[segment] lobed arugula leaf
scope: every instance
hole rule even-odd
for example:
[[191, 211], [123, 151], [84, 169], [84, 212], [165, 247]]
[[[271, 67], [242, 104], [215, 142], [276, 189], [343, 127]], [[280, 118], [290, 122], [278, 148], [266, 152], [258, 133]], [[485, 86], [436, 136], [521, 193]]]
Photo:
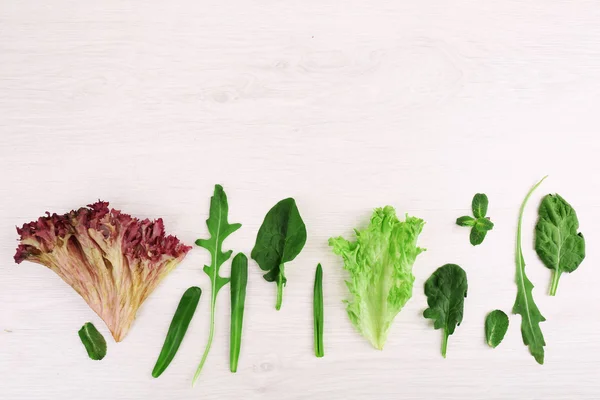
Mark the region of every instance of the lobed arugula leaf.
[[534, 301], [532, 294], [534, 286], [525, 274], [525, 263], [522, 251], [521, 237], [523, 213], [526, 205], [533, 192], [547, 178], [545, 177], [530, 189], [522, 203], [519, 214], [517, 230], [516, 245], [516, 273], [517, 295], [515, 303], [512, 310], [513, 314], [519, 314], [522, 316], [521, 327], [522, 338], [525, 345], [529, 347], [530, 352], [539, 364], [543, 364], [544, 360], [544, 347], [546, 344], [539, 324], [545, 320]]
[[230, 235], [241, 227], [240, 223], [228, 224], [228, 208], [227, 197], [221, 185], [215, 185], [214, 193], [211, 199], [209, 217], [206, 222], [210, 235], [210, 239], [197, 239], [195, 244], [209, 251], [211, 255], [211, 262], [210, 266], [204, 266], [204, 272], [209, 276], [211, 283], [211, 300], [210, 307], [211, 311], [209, 333], [208, 341], [203, 356], [194, 376], [192, 384], [195, 385], [198, 379], [211, 347], [214, 335], [215, 317], [215, 308], [218, 291], [229, 282], [229, 278], [224, 278], [219, 275], [219, 270], [222, 264], [230, 258], [232, 251], [223, 252], [222, 247], [224, 240]]

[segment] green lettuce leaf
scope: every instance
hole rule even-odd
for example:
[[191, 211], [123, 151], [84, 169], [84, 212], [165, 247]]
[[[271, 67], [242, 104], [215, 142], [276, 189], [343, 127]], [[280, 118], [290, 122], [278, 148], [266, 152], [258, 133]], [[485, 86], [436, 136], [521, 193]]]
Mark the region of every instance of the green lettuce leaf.
[[356, 230], [356, 241], [349, 241], [341, 237], [329, 239], [329, 243], [335, 254], [342, 256], [345, 269], [349, 272], [350, 278], [346, 283], [351, 295], [350, 299], [346, 301], [349, 318], [358, 331], [377, 349], [383, 349], [389, 330], [394, 319], [412, 295], [414, 277], [412, 269], [415, 258], [426, 249], [417, 247], [417, 239], [423, 228], [425, 222], [421, 219], [407, 216], [405, 221], [399, 221], [393, 207], [375, 208], [369, 227], [361, 231]]

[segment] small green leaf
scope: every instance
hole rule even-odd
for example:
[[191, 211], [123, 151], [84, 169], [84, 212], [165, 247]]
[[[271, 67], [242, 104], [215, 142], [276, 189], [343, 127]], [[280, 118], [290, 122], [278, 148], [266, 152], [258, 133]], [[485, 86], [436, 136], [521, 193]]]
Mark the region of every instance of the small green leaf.
[[475, 226], [471, 229], [470, 236], [470, 242], [473, 246], [480, 245], [483, 241], [487, 233], [487, 230], [484, 230], [480, 229], [476, 226]]
[[287, 281], [285, 274], [284, 264], [293, 260], [304, 247], [306, 240], [306, 228], [293, 198], [287, 198], [279, 202], [269, 210], [258, 232], [255, 245], [251, 253], [251, 258], [255, 260], [263, 271], [269, 271], [262, 277], [269, 282], [277, 282], [277, 293], [276, 310], [281, 308], [283, 288]]
[[474, 226], [476, 221], [477, 220], [472, 217], [468, 216], [464, 216], [457, 218], [456, 223], [457, 225], [462, 226]]
[[183, 340], [196, 309], [202, 293], [201, 288], [193, 286], [189, 288], [184, 292], [173, 317], [166, 337], [160, 353], [152, 372], [153, 378], [158, 378], [167, 368], [175, 356]]
[[428, 308], [422, 313], [425, 318], [434, 319], [434, 329], [443, 329], [442, 356], [446, 357], [448, 338], [462, 322], [464, 309], [464, 300], [467, 295], [468, 286], [466, 273], [461, 267], [455, 264], [446, 264], [436, 270], [425, 283], [425, 294], [427, 297]]
[[78, 332], [80, 338], [89, 356], [93, 360], [101, 360], [105, 357], [107, 350], [107, 345], [105, 340], [101, 333], [99, 332], [91, 322], [86, 322]]
[[477, 193], [474, 197], [472, 201], [472, 208], [473, 214], [475, 218], [483, 218], [486, 216], [488, 207], [488, 200], [487, 195], [481, 193]]
[[475, 228], [476, 228], [482, 231], [488, 231], [493, 229], [494, 225], [488, 218], [478, 218], [475, 224]]
[[545, 266], [554, 271], [550, 289], [550, 295], [555, 296], [560, 276], [563, 272], [570, 273], [577, 269], [585, 257], [585, 241], [583, 235], [577, 232], [579, 223], [576, 213], [572, 206], [558, 194], [545, 196], [538, 210], [539, 218], [535, 230], [535, 250]]
[[485, 322], [485, 327], [486, 341], [490, 347], [495, 348], [500, 344], [504, 337], [507, 331], [509, 324], [509, 320], [507, 314], [500, 310], [494, 310], [487, 315]]
[[230, 287], [231, 295], [231, 309], [230, 332], [230, 371], [234, 374], [237, 370], [241, 346], [242, 332], [248, 274], [248, 259], [243, 253], [239, 253], [233, 258], [231, 270], [231, 283]]

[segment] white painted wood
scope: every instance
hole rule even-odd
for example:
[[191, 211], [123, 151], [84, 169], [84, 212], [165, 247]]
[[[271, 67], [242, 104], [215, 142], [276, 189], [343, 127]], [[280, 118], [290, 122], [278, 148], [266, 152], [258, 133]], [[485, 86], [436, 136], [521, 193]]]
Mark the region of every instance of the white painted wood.
[[[0, 0], [0, 308], [0, 399], [319, 399], [330, 400], [375, 399], [600, 399], [600, 317], [598, 309], [600, 211], [599, 188], [600, 8], [595, 0], [436, 1], [136, 1]], [[165, 218], [167, 229], [189, 243], [205, 235], [209, 196], [215, 183], [223, 183], [230, 198], [231, 220], [245, 225], [225, 245], [249, 253], [263, 215], [279, 198], [296, 197], [310, 235], [305, 250], [289, 267], [282, 311], [274, 311], [275, 286], [264, 281], [256, 265], [251, 263], [243, 347], [238, 375], [228, 373], [228, 291], [219, 296], [216, 339], [198, 387], [191, 389], [190, 381], [203, 349], [208, 329], [208, 281], [201, 270], [208, 253], [196, 248], [145, 303], [127, 339], [117, 346], [111, 341], [105, 361], [90, 362], [75, 332], [90, 320], [108, 337], [108, 330], [82, 300], [51, 271], [30, 263], [14, 266], [15, 227], [49, 210], [63, 212], [101, 198], [136, 216]], [[342, 301], [346, 294], [341, 262], [329, 252], [326, 239], [365, 225], [372, 208], [388, 204], [428, 221], [420, 242], [429, 250], [416, 261], [415, 294], [396, 321], [384, 352], [373, 350], [348, 322]], [[483, 316], [496, 307], [509, 312], [514, 300], [514, 239], [518, 206], [531, 184], [546, 174], [550, 175], [526, 210], [524, 238], [527, 271], [536, 287], [534, 296], [547, 321], [541, 325], [547, 341], [546, 366], [537, 366], [520, 339], [519, 317], [513, 316], [504, 344], [492, 351], [483, 340]], [[576, 273], [562, 277], [557, 298], [545, 295], [551, 274], [540, 264], [531, 245], [536, 206], [544, 193], [558, 191], [576, 207], [588, 245], [588, 257]], [[468, 272], [470, 288], [463, 324], [451, 338], [446, 361], [438, 354], [441, 336], [420, 316], [426, 304], [421, 286], [430, 273], [445, 262], [460, 263]], [[206, 291], [178, 357], [160, 380], [149, 375], [180, 295], [190, 285], [201, 285]], [[495, 228], [481, 247], [468, 244], [468, 231], [454, 225], [455, 218], [468, 212], [472, 194], [486, 191]], [[311, 290], [316, 262], [324, 263], [326, 357], [316, 360], [312, 350]]]

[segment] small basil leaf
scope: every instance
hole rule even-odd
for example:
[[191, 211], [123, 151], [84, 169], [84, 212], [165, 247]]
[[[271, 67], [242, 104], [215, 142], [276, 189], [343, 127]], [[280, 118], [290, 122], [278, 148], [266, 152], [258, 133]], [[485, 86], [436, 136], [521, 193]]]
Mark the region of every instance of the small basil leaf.
[[462, 226], [474, 226], [476, 221], [473, 217], [467, 216], [463, 216], [458, 218], [457, 217], [456, 223], [457, 225]]
[[488, 207], [488, 200], [487, 195], [481, 193], [477, 193], [474, 197], [472, 201], [472, 208], [473, 214], [475, 218], [482, 218], [486, 216]]
[[494, 225], [489, 219], [485, 218], [478, 218], [475, 224], [475, 228], [481, 231], [488, 231], [493, 229]]
[[86, 322], [78, 332], [80, 338], [89, 356], [93, 360], [101, 360], [105, 357], [107, 350], [107, 345], [105, 340], [101, 333], [99, 332], [91, 322]]
[[507, 331], [509, 324], [509, 319], [506, 313], [500, 310], [494, 310], [487, 315], [485, 322], [485, 327], [486, 341], [489, 346], [493, 348], [497, 347], [503, 339]]
[[470, 242], [473, 246], [480, 245], [483, 241], [484, 240], [487, 233], [487, 230], [478, 229], [476, 225], [471, 229], [470, 236]]

